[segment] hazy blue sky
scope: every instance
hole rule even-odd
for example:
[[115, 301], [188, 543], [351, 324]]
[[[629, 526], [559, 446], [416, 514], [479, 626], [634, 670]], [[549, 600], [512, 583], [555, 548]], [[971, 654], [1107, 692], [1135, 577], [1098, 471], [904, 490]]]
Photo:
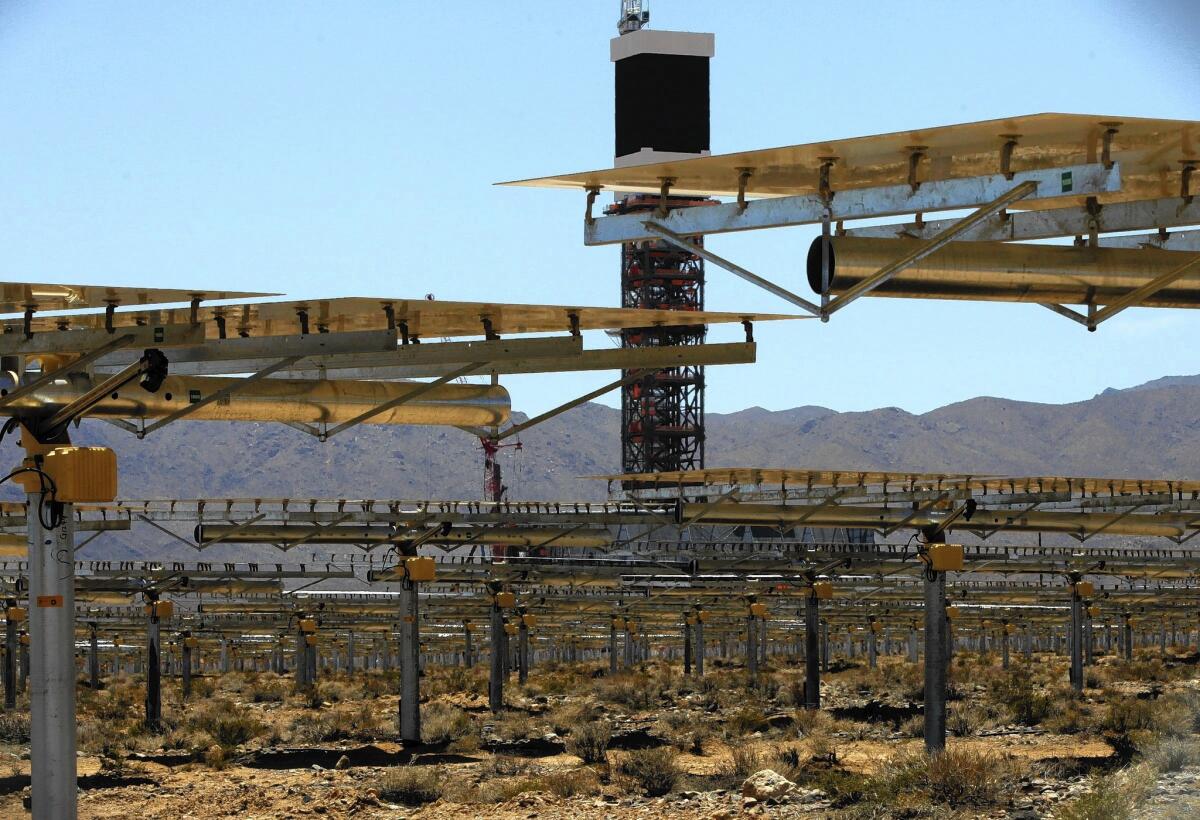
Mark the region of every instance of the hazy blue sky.
[[[617, 0], [525, 2], [4, 2], [0, 17], [0, 278], [279, 290], [298, 297], [345, 295], [615, 304], [618, 298], [617, 250], [582, 246], [580, 194], [492, 187], [497, 181], [605, 166], [612, 154], [612, 68], [607, 56], [618, 8]], [[1200, 119], [1200, 3], [1187, 0], [948, 2], [737, 2], [654, 0], [653, 26], [717, 32], [717, 55], [713, 63], [713, 150], [722, 152], [1047, 111]], [[1108, 386], [1126, 386], [1164, 375], [1200, 372], [1195, 316], [1176, 311], [1129, 311], [1094, 334], [1034, 306], [864, 300], [825, 325], [810, 321], [757, 329], [761, 358], [755, 366], [709, 369], [709, 410], [822, 404], [844, 411], [894, 405], [916, 412], [980, 394], [1053, 402], [1081, 400]], [[800, 291], [809, 229], [712, 238], [712, 249]], [[509, 379], [516, 408], [536, 412], [609, 379], [607, 374]], [[710, 268], [708, 307], [786, 312], [788, 305]]]

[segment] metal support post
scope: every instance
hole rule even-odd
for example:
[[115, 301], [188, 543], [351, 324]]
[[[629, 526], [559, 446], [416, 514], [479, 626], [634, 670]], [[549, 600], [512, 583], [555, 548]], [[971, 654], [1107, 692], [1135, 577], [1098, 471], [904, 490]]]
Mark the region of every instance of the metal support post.
[[694, 629], [694, 641], [695, 675], [698, 677], [704, 677], [704, 665], [706, 649], [704, 635], [704, 622], [698, 615]]
[[528, 678], [528, 654], [529, 650], [528, 641], [528, 628], [525, 623], [523, 616], [519, 617], [518, 632], [518, 652], [517, 656], [518, 670], [518, 681], [520, 685], [526, 685]]
[[[43, 509], [41, 493], [29, 493], [27, 501], [28, 553], [30, 572], [29, 605], [30, 631], [33, 643], [30, 686], [31, 730], [32, 811], [35, 818], [76, 818], [76, 739], [74, 637], [74, 518], [71, 504], [47, 503]], [[52, 518], [53, 527], [44, 527], [43, 518]]]
[[915, 628], [909, 630], [907, 641], [907, 660], [911, 663], [915, 664], [918, 660], [917, 634]]
[[948, 638], [945, 592], [945, 572], [937, 572], [927, 568], [924, 575], [925, 652], [924, 663], [924, 736], [926, 751], [932, 754], [945, 749], [946, 725], [947, 644]]
[[870, 669], [877, 669], [877, 633], [873, 630], [874, 623], [869, 625], [867, 637], [867, 644], [868, 664]]
[[463, 630], [464, 628], [464, 664], [466, 668], [470, 669], [474, 667], [474, 655], [472, 633], [470, 623], [464, 621]]
[[683, 654], [683, 674], [689, 677], [692, 673], [692, 660], [693, 656], [692, 641], [692, 625], [689, 619], [689, 616], [685, 615], [682, 628]]
[[497, 604], [493, 602], [490, 611], [490, 632], [489, 637], [490, 645], [489, 696], [489, 707], [493, 713], [497, 713], [503, 708], [504, 664], [504, 624], [502, 610]]
[[821, 623], [821, 650], [820, 654], [821, 660], [821, 671], [828, 672], [830, 668], [829, 623], [826, 621]]
[[609, 676], [616, 676], [618, 669], [617, 644], [617, 628], [614, 618], [610, 622], [608, 645]]
[[752, 684], [756, 681], [758, 673], [758, 665], [759, 657], [757, 643], [757, 619], [752, 615], [748, 615], [746, 619], [746, 645], [747, 673]]
[[6, 711], [15, 709], [16, 705], [17, 683], [17, 672], [16, 667], [18, 639], [17, 634], [17, 623], [12, 611], [16, 604], [16, 600], [8, 600], [7, 605], [5, 650], [4, 663], [4, 707]]
[[1002, 670], [1008, 670], [1010, 666], [1010, 652], [1009, 635], [1006, 623], [1001, 630], [1001, 644]]
[[1128, 661], [1133, 660], [1133, 638], [1132, 621], [1129, 615], [1125, 614], [1122, 630], [1123, 636], [1123, 649], [1124, 659]]
[[819, 634], [820, 630], [819, 601], [815, 590], [810, 589], [806, 599], [805, 622], [805, 673], [804, 704], [806, 709], [814, 710], [820, 708], [820, 667]]
[[627, 624], [624, 634], [624, 664], [626, 669], [631, 669], [634, 665], [634, 636], [632, 631]]
[[297, 631], [296, 638], [296, 648], [294, 654], [294, 672], [296, 688], [301, 691], [307, 690], [310, 685], [307, 657], [306, 641], [307, 635], [302, 631]]
[[401, 742], [407, 744], [420, 744], [421, 732], [419, 700], [420, 652], [419, 617], [419, 595], [417, 582], [406, 577], [401, 583], [399, 599], [400, 605], [400, 665], [401, 689], [399, 705]]
[[149, 605], [149, 618], [147, 630], [146, 677], [145, 710], [145, 725], [153, 733], [161, 730], [161, 621], [156, 606], [158, 600], [152, 599]]
[[765, 667], [767, 662], [768, 646], [768, 627], [766, 618], [764, 617], [759, 619], [757, 640], [758, 646], [760, 666]]
[[1081, 693], [1083, 688], [1083, 655], [1082, 646], [1083, 638], [1082, 601], [1073, 584], [1072, 588], [1070, 612], [1070, 683], [1073, 690], [1077, 693]]
[[354, 676], [356, 669], [355, 633], [351, 629], [347, 635], [347, 674], [352, 677]]
[[192, 668], [193, 662], [192, 649], [188, 642], [188, 638], [186, 633], [182, 640], [181, 655], [181, 681], [182, 697], [186, 699], [190, 697], [191, 691]]
[[1087, 606], [1083, 607], [1083, 645], [1084, 653], [1083, 662], [1085, 666], [1092, 666], [1094, 663], [1094, 634], [1092, 617]]

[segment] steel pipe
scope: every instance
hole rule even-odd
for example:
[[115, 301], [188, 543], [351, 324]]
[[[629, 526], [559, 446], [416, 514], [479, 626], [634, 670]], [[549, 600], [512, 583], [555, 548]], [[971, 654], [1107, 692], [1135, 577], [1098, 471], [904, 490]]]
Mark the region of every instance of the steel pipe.
[[[735, 503], [707, 504], [679, 503], [675, 512], [676, 520], [708, 524], [747, 524], [766, 523], [779, 526], [786, 526], [802, 521], [809, 527], [850, 527], [884, 529], [891, 527], [924, 528], [937, 526], [952, 512], [945, 510], [912, 511], [903, 508]], [[947, 526], [947, 530], [986, 531], [995, 530], [1057, 532], [1080, 534], [1133, 535], [1176, 537], [1183, 535], [1194, 516], [1186, 514], [1160, 514], [1088, 513], [994, 509], [978, 509], [970, 519], [959, 518]]]
[[[285, 544], [303, 539], [305, 544], [386, 544], [412, 539], [422, 534], [423, 528], [398, 533], [385, 526], [348, 526], [326, 527], [307, 525], [270, 525], [203, 524], [195, 526], [194, 535], [197, 544], [204, 545], [210, 542]], [[425, 540], [430, 544], [485, 543], [524, 547], [536, 547], [549, 542], [555, 547], [606, 548], [613, 540], [608, 530], [598, 529], [575, 530], [510, 527], [498, 527], [485, 530], [477, 528], [454, 528], [445, 534], [438, 534]]]
[[[352, 420], [368, 411], [423, 388], [423, 383], [320, 380], [265, 379], [246, 384], [224, 398], [199, 407], [187, 416], [188, 420], [247, 421], [337, 424]], [[509, 421], [510, 399], [506, 389], [499, 385], [445, 384], [367, 419], [363, 423], [378, 425], [415, 425], [494, 426]], [[165, 417], [245, 379], [225, 377], [168, 376], [158, 391], [151, 394], [134, 382], [110, 394], [86, 410], [85, 416], [144, 419]], [[3, 406], [2, 413], [50, 417], [88, 393], [100, 382], [83, 372], [43, 386]]]
[[[1193, 254], [1150, 248], [1135, 249], [994, 242], [956, 241], [906, 268], [870, 292], [872, 296], [1079, 304], [1107, 304], [1179, 267]], [[841, 295], [918, 246], [916, 240], [837, 236], [830, 240], [830, 295]], [[1155, 307], [1200, 307], [1200, 269], [1187, 272], [1175, 282], [1147, 296], [1140, 304]], [[807, 259], [807, 276], [810, 287], [819, 294], [821, 286], [821, 241], [818, 237], [810, 246]]]

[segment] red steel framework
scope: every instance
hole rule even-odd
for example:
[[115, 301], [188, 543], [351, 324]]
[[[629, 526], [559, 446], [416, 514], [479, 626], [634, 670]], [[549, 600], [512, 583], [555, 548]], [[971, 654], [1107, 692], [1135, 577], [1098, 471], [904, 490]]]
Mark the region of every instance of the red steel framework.
[[[655, 371], [622, 388], [622, 471], [630, 473], [703, 469], [705, 441], [704, 418], [704, 367], [686, 366]], [[704, 309], [704, 262], [698, 256], [658, 241], [623, 244], [621, 260], [621, 307], [698, 311]], [[651, 327], [624, 330], [621, 337], [623, 347], [703, 344], [707, 330], [703, 325], [676, 327]], [[606, 209], [611, 214], [660, 211], [660, 196], [631, 194]], [[714, 200], [668, 197], [666, 209], [715, 205]]]

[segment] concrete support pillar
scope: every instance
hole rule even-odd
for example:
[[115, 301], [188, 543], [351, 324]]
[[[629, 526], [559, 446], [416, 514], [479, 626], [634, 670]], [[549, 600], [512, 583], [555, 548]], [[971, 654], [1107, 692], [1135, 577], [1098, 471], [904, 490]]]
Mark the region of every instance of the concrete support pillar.
[[400, 606], [400, 664], [401, 688], [399, 708], [401, 742], [407, 744], [419, 744], [421, 740], [421, 729], [419, 699], [420, 655], [419, 611], [418, 582], [406, 578], [401, 581], [399, 600]]
[[927, 569], [924, 578], [925, 649], [924, 668], [924, 737], [926, 751], [930, 753], [940, 752], [945, 748], [946, 726], [946, 703], [948, 624], [945, 595], [945, 573]]
[[804, 690], [805, 708], [811, 710], [820, 709], [820, 688], [821, 654], [818, 643], [820, 636], [819, 600], [816, 591], [810, 588], [806, 598], [805, 611], [805, 686]]

